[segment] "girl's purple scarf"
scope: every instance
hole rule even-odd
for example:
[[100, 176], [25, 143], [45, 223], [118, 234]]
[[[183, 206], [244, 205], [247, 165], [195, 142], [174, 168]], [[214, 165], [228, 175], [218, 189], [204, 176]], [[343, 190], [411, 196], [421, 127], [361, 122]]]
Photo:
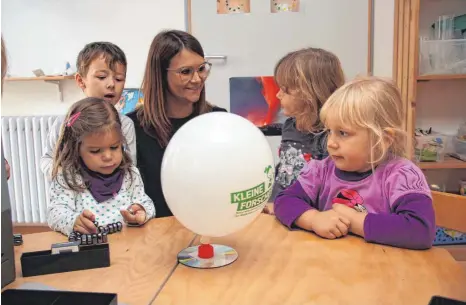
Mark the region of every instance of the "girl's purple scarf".
[[113, 197], [118, 193], [121, 188], [123, 181], [124, 176], [124, 172], [121, 168], [117, 168], [112, 174], [107, 175], [99, 173], [92, 171], [85, 166], [82, 161], [81, 173], [88, 189], [97, 202], [101, 203]]

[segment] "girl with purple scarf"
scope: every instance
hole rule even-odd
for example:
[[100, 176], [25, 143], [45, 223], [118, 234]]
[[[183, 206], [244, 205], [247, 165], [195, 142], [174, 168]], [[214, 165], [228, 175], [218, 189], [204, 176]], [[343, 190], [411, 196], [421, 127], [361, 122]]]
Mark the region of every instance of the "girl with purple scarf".
[[50, 200], [47, 212], [47, 220], [50, 227], [67, 235], [74, 231], [86, 234], [96, 233], [97, 229], [94, 222], [104, 225], [121, 221], [134, 225], [141, 225], [155, 216], [155, 208], [151, 199], [145, 194], [142, 180], [137, 168], [133, 166], [130, 158], [125, 149], [125, 139], [122, 134], [120, 118], [114, 106], [103, 100], [96, 98], [86, 98], [72, 105], [61, 128], [60, 135], [54, 157], [52, 176], [52, 184], [50, 188]]

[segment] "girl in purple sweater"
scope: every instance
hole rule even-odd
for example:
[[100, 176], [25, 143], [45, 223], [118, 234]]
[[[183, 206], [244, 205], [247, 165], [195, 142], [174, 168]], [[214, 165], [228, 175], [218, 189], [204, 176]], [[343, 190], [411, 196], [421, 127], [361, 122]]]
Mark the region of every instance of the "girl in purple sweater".
[[320, 116], [329, 133], [327, 143], [329, 157], [321, 161], [312, 159], [302, 171], [296, 182], [277, 196], [274, 205], [276, 217], [286, 226], [290, 228], [298, 227], [313, 232], [322, 237], [332, 239], [344, 236], [349, 232], [364, 237], [365, 241], [413, 249], [425, 249], [431, 247], [435, 234], [435, 219], [430, 190], [422, 171], [414, 164], [406, 158], [406, 134], [402, 126], [404, 116], [401, 97], [396, 85], [388, 81], [373, 77], [354, 80], [337, 90], [323, 106]]

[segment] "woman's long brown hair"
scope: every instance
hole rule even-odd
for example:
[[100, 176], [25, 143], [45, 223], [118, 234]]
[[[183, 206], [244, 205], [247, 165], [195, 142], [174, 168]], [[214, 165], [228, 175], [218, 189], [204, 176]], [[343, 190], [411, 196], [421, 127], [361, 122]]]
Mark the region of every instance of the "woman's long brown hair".
[[[101, 99], [89, 97], [79, 101], [72, 105], [61, 127], [60, 135], [57, 144], [54, 155], [52, 179], [56, 179], [59, 172], [61, 169], [66, 185], [65, 187], [78, 192], [85, 190], [88, 187], [77, 179], [80, 174], [81, 164], [81, 160], [79, 151], [83, 138], [88, 135], [93, 133], [106, 132], [115, 128], [120, 135], [123, 148], [126, 144], [121, 129], [121, 122], [117, 111], [113, 105]], [[130, 169], [131, 163], [131, 158], [127, 152], [123, 149], [123, 159], [120, 168], [128, 172], [132, 176]], [[75, 121], [69, 127], [67, 124], [73, 116], [79, 114]]]
[[[171, 59], [184, 49], [186, 49], [204, 57], [204, 52], [200, 43], [195, 37], [188, 33], [176, 30], [170, 30], [168, 31], [163, 31], [156, 35], [151, 44], [147, 60], [142, 86], [143, 100], [144, 98], [143, 107], [139, 108], [137, 114], [143, 128], [146, 133], [155, 138], [162, 147], [166, 147], [172, 134], [172, 129], [171, 124], [166, 112], [166, 103], [168, 87], [167, 74]], [[201, 92], [199, 101], [194, 104], [193, 114], [198, 115], [212, 111], [212, 106], [205, 100], [205, 86]]]

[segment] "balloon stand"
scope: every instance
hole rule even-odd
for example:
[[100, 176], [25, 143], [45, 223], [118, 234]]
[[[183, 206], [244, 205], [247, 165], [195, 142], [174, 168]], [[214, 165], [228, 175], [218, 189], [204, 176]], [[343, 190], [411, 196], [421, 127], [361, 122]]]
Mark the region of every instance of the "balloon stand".
[[237, 251], [232, 248], [228, 246], [215, 244], [205, 244], [201, 243], [200, 245], [192, 246], [185, 249], [178, 253], [178, 262], [186, 266], [194, 268], [205, 269], [217, 268], [221, 267], [226, 266], [234, 262], [238, 257]]

